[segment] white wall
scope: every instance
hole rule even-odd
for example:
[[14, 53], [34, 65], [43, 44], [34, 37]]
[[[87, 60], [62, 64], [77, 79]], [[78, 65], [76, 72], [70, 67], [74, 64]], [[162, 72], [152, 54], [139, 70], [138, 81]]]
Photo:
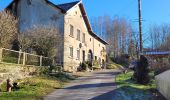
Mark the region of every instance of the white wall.
[[[81, 13], [80, 9], [78, 5], [77, 4], [74, 8], [70, 9], [66, 15], [65, 15], [64, 32], [64, 36], [65, 40], [64, 45], [64, 64], [65, 70], [67, 70], [71, 67], [78, 67], [81, 62], [83, 62], [83, 53], [81, 52], [85, 51], [85, 58], [86, 62], [88, 58], [88, 53], [90, 49], [92, 51], [94, 56], [100, 57], [102, 59], [100, 51], [101, 51], [103, 47], [106, 48], [105, 45], [96, 39], [91, 35], [90, 35], [88, 31], [85, 23]], [[74, 26], [74, 30], [73, 35], [74, 33], [74, 37], [70, 37], [70, 24]], [[69, 47], [72, 46], [73, 48], [73, 58], [70, 58], [69, 55], [70, 54]], [[79, 42], [77, 39], [77, 29], [79, 29], [81, 33], [80, 32], [80, 36], [81, 38]], [[80, 60], [77, 59], [77, 49], [80, 49]], [[85, 34], [85, 43], [82, 43], [82, 38], [84, 32]], [[84, 46], [81, 48], [79, 48], [79, 44], [81, 43]], [[91, 42], [90, 40], [91, 37]], [[100, 43], [100, 47], [99, 45]]]
[[157, 88], [161, 94], [169, 100], [170, 100], [170, 70], [167, 71], [160, 74], [155, 77], [157, 86]]

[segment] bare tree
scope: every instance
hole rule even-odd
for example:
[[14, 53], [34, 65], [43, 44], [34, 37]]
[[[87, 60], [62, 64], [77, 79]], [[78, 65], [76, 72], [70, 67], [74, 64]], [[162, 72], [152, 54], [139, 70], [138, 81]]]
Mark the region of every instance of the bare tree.
[[18, 22], [16, 18], [9, 12], [5, 11], [4, 11], [0, 13], [0, 47], [9, 48], [11, 47], [12, 43], [15, 39], [17, 31], [17, 22]]
[[168, 24], [163, 24], [161, 25], [157, 26], [159, 25], [154, 25], [150, 27], [150, 29], [149, 34], [150, 32], [150, 38], [152, 46], [152, 50], [155, 51], [169, 51], [170, 50], [169, 46], [170, 47], [169, 43], [170, 41], [169, 42], [170, 30], [170, 25]]
[[21, 48], [25, 51], [29, 49], [30, 48], [31, 48], [36, 51], [37, 54], [40, 55], [46, 56], [52, 58], [54, 58], [61, 47], [62, 45], [63, 37], [62, 39], [62, 34], [59, 33], [57, 28], [53, 26], [39, 26], [35, 27], [19, 34], [18, 38], [20, 43]]
[[108, 16], [105, 16], [101, 17], [101, 16], [97, 18], [93, 18], [92, 21], [92, 26], [93, 30], [97, 33], [102, 37], [104, 36], [109, 44], [107, 47], [107, 51], [109, 55], [109, 56], [116, 57], [122, 54], [127, 54], [128, 52], [129, 45], [132, 37], [131, 36], [132, 31], [132, 27], [128, 21], [124, 18], [115, 17], [113, 20], [112, 18]]

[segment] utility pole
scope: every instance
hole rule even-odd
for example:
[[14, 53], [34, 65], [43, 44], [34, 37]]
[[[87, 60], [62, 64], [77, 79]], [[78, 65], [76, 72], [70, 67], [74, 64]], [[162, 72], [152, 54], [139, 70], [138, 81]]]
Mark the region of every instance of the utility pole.
[[142, 35], [142, 19], [141, 8], [142, 10], [141, 5], [141, 0], [138, 0], [138, 9], [139, 23], [139, 31], [140, 45], [140, 54], [143, 53], [143, 48]]

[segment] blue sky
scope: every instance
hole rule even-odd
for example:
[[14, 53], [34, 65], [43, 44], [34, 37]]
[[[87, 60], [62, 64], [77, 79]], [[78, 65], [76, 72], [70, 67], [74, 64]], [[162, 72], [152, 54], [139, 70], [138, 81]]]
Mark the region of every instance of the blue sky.
[[[138, 19], [137, 0], [83, 0], [83, 3], [85, 7], [87, 14], [89, 18], [90, 19], [94, 17], [96, 17], [106, 15], [113, 17], [115, 16], [124, 17], [132, 23], [132, 25], [136, 27], [137, 29], [138, 23], [135, 21]], [[147, 34], [148, 32], [149, 26], [153, 24], [170, 23], [170, 0], [142, 0], [142, 8], [143, 24], [143, 30], [144, 34]], [[69, 2], [75, 1], [77, 0], [49, 0], [57, 4]], [[12, 0], [0, 0], [0, 10], [9, 2]]]

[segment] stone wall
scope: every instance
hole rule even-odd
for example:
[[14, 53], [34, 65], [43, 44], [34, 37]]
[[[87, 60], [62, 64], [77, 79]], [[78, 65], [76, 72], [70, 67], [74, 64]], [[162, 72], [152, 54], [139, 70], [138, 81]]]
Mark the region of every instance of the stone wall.
[[31, 76], [39, 74], [42, 70], [43, 67], [31, 66], [26, 66], [11, 64], [4, 64], [0, 63], [0, 85], [4, 82], [9, 78], [13, 80], [22, 79], [27, 77], [31, 77]]
[[169, 94], [170, 90], [170, 70], [167, 71], [160, 74], [155, 77], [157, 86], [157, 88], [161, 94], [169, 100], [170, 100], [170, 92]]

